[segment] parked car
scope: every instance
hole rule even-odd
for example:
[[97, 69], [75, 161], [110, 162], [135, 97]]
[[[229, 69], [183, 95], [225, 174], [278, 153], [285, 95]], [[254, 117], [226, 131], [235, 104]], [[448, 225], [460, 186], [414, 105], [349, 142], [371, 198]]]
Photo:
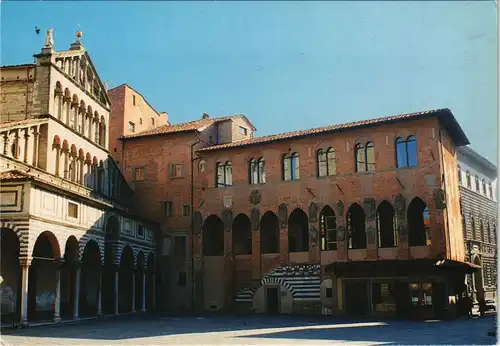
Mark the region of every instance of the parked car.
[[490, 299], [486, 299], [485, 302], [485, 311], [495, 311], [497, 310], [496, 306], [496, 302], [494, 300]]

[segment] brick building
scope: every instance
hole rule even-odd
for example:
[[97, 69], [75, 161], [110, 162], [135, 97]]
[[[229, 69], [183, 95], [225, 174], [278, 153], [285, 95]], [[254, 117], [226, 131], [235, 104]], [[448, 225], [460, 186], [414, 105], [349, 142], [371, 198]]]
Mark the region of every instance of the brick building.
[[489, 161], [467, 146], [458, 149], [458, 181], [460, 188], [460, 192], [465, 245], [465, 253], [467, 261], [481, 266], [481, 270], [472, 275], [468, 276], [468, 292], [472, 294], [475, 300], [482, 297], [489, 299], [496, 298], [497, 268], [497, 223], [498, 207], [496, 190], [497, 184], [497, 168]]
[[0, 175], [1, 279], [0, 294], [2, 323], [28, 324], [42, 320], [76, 319], [86, 317], [144, 311], [155, 306], [156, 236], [159, 225], [133, 212], [133, 193], [108, 151], [110, 100], [88, 53], [80, 41], [81, 33], [77, 33], [77, 39], [68, 50], [54, 51], [52, 36], [49, 30], [45, 45], [40, 54], [34, 55], [36, 63], [1, 67]]
[[141, 94], [125, 83], [108, 91], [108, 95], [113, 106], [110, 115], [109, 145], [110, 153], [113, 158], [119, 166], [122, 159], [122, 144], [119, 138], [152, 129], [160, 126], [169, 125], [167, 112], [158, 113]]
[[164, 253], [164, 289], [177, 298], [163, 307], [175, 310], [191, 306], [208, 310], [240, 310], [257, 312], [359, 314], [416, 314], [424, 316], [456, 312], [456, 298], [463, 290], [465, 274], [475, 269], [465, 259], [457, 177], [457, 147], [469, 143], [450, 110], [443, 109], [377, 119], [265, 137], [253, 137], [255, 129], [245, 116], [211, 118], [206, 115], [200, 120], [178, 125], [165, 126], [122, 138], [124, 175], [131, 182], [144, 216], [160, 223], [164, 236], [170, 239], [170, 251]]

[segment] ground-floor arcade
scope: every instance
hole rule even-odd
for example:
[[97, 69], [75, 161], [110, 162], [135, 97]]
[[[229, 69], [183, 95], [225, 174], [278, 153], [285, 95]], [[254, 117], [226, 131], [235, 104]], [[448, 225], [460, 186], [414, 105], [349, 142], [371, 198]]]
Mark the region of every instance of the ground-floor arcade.
[[105, 239], [105, 235], [87, 233], [79, 239], [73, 235], [62, 240], [51, 231], [31, 232], [28, 225], [25, 229], [14, 227], [2, 227], [0, 231], [1, 239], [1, 273], [1, 323], [25, 326], [38, 321], [52, 321], [57, 322], [63, 319], [77, 319], [87, 317], [96, 317], [108, 314], [117, 314], [143, 312], [155, 308], [156, 261], [154, 248], [139, 247], [120, 238]]

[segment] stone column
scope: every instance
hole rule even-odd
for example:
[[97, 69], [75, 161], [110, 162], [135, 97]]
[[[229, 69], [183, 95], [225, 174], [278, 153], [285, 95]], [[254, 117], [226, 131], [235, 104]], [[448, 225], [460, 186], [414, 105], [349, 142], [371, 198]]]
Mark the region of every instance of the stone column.
[[4, 155], [8, 155], [9, 149], [9, 141], [10, 139], [8, 135], [8, 132], [5, 132], [3, 136], [4, 147], [3, 148], [3, 153]]
[[115, 268], [115, 281], [114, 279], [115, 289], [115, 310], [114, 314], [117, 315], [119, 314], [119, 277], [118, 268]]
[[56, 272], [56, 288], [54, 304], [54, 322], [60, 322], [61, 318], [60, 315], [60, 311], [61, 291], [61, 278], [60, 265], [61, 264], [57, 263]]
[[33, 166], [37, 167], [38, 165], [38, 156], [39, 138], [39, 134], [41, 134], [37, 131], [39, 130], [38, 126], [37, 126], [33, 128], [33, 135], [34, 139], [33, 152], [33, 158], [32, 162]]
[[83, 185], [84, 183], [84, 167], [85, 165], [84, 160], [83, 158], [78, 161], [79, 163], [79, 174], [80, 172], [79, 179], [79, 183]]
[[146, 273], [143, 269], [142, 276], [142, 300], [141, 311], [144, 312], [146, 311]]
[[154, 311], [155, 307], [155, 300], [156, 282], [156, 274], [154, 271], [152, 274], [152, 308]]
[[135, 303], [135, 289], [136, 291], [135, 282], [135, 273], [136, 272], [132, 271], [132, 309], [131, 311], [135, 313], [136, 312]]
[[30, 138], [29, 132], [29, 128], [25, 129], [25, 133], [24, 137], [25, 141], [24, 143], [23, 158], [24, 163], [28, 163], [29, 142], [29, 136]]
[[60, 148], [56, 148], [56, 154], [55, 171], [55, 175], [59, 177], [60, 175], [60, 158], [61, 150]]
[[27, 318], [28, 314], [28, 285], [29, 273], [29, 269], [30, 263], [22, 263], [21, 266], [21, 325], [22, 327], [30, 325]]
[[77, 320], [79, 316], [79, 306], [80, 286], [80, 282], [81, 268], [77, 266], [76, 273], [75, 287], [74, 296], [74, 308], [73, 319]]
[[99, 267], [98, 280], [98, 287], [97, 306], [97, 316], [102, 316], [102, 274], [103, 270], [101, 266]]

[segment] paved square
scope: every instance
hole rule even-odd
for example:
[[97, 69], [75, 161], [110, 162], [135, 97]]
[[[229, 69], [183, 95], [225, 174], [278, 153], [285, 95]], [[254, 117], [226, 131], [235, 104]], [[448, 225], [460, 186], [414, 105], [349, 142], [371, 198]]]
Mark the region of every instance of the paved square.
[[172, 345], [288, 345], [292, 344], [303, 345], [336, 345], [344, 344], [363, 345], [422, 345], [426, 344], [441, 345], [463, 345], [496, 344], [496, 338], [487, 335], [488, 330], [493, 326], [494, 320], [493, 316], [468, 320], [425, 322], [393, 321], [351, 321], [343, 319], [316, 317], [301, 317], [283, 316], [219, 317], [139, 317], [135, 316], [101, 321], [91, 321], [52, 327], [38, 327], [22, 330], [10, 331], [2, 337], [2, 345]]

